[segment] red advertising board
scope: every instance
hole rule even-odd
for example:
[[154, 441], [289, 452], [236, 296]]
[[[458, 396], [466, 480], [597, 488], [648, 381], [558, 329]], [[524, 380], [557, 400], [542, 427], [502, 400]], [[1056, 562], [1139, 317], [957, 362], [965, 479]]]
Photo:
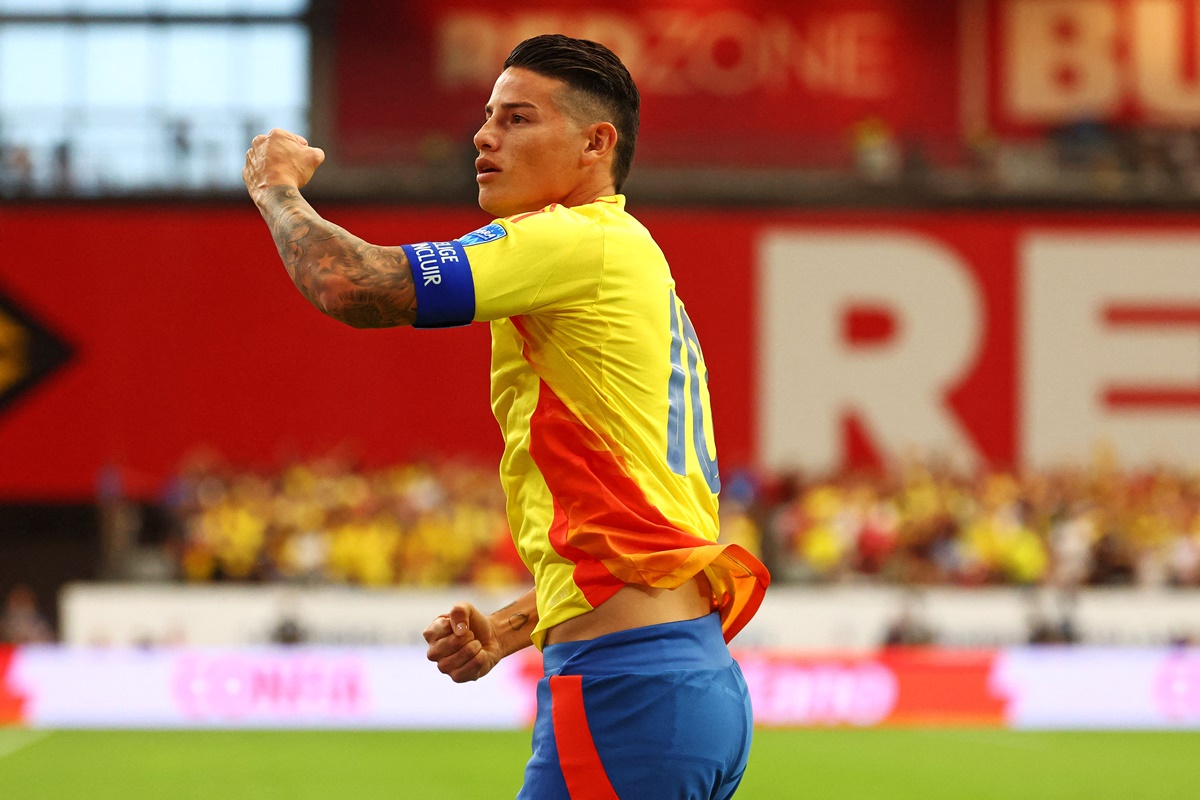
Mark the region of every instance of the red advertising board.
[[972, 24], [966, 25], [963, 46], [969, 64], [973, 59], [983, 67], [974, 74], [963, 74], [968, 86], [964, 96], [987, 100], [991, 126], [1003, 132], [1021, 132], [1080, 122], [1193, 126], [1200, 118], [1200, 10], [1192, 0], [1068, 0], [1059, 3], [1040, 0], [987, 0], [986, 5], [966, 3]]
[[855, 123], [877, 116], [900, 134], [958, 135], [957, 5], [939, 0], [852, 0], [848, 2], [706, 2], [613, 0], [600, 6], [533, 0], [505, 5], [465, 0], [419, 0], [402, 4], [342, 4], [333, 35], [333, 86], [336, 156], [344, 162], [415, 161], [468, 148], [494, 81], [514, 44], [535, 34], [559, 32], [607, 43], [627, 64], [644, 97], [638, 163], [796, 162], [798, 150], [824, 146], [830, 158], [846, 159], [850, 132]]
[[18, 724], [27, 721], [26, 714], [26, 697], [9, 682], [9, 673], [12, 662], [16, 654], [16, 648], [5, 644], [0, 644], [0, 726]]
[[955, 145], [988, 129], [1004, 135], [1037, 133], [1077, 123], [1190, 127], [1200, 121], [1200, 11], [1192, 0], [920, 0], [875, 0], [742, 3], [614, 0], [601, 8], [532, 0], [500, 6], [469, 0], [419, 0], [401, 5], [344, 6], [337, 17], [333, 42], [333, 87], [336, 155], [347, 163], [429, 160], [467, 146], [502, 60], [517, 41], [540, 32], [562, 32], [606, 42], [627, 62], [645, 97], [640, 164], [668, 164], [845, 162], [850, 156], [849, 138], [858, 122], [876, 118], [903, 140], [921, 140], [935, 157], [958, 158]]
[[751, 691], [757, 724], [767, 726], [935, 726], [958, 725], [1002, 727], [1006, 721], [1007, 699], [990, 682], [997, 654], [993, 651], [960, 651], [921, 648], [888, 650], [864, 655], [792, 654], [753, 650], [738, 657]]
[[[315, 455], [345, 443], [374, 465], [450, 449], [476, 456], [498, 455], [500, 442], [488, 409], [488, 333], [484, 326], [424, 335], [411, 331], [354, 331], [315, 312], [291, 285], [257, 212], [248, 204], [212, 209], [131, 207], [6, 209], [0, 212], [6, 255], [0, 263], [0, 295], [71, 347], [70, 360], [21, 393], [0, 412], [0, 497], [92, 497], [102, 468], [120, 467], [128, 490], [143, 496], [157, 491], [190, 451], [206, 445], [243, 464], [269, 464], [289, 454]], [[332, 218], [379, 242], [399, 242], [458, 236], [482, 223], [479, 211], [424, 213], [330, 209]], [[14, 373], [22, 370], [22, 340], [14, 334], [5, 350]]]
[[[726, 212], [644, 209], [630, 207], [649, 227], [671, 262], [679, 287], [706, 351], [722, 469], [756, 464], [831, 469], [917, 448], [1001, 465], [1087, 458], [1096, 443], [1108, 443], [1129, 461], [1196, 460], [1200, 447], [1200, 225], [1187, 216], [761, 211]], [[206, 444], [241, 463], [269, 465], [290, 454], [316, 455], [346, 443], [371, 466], [442, 453], [496, 460], [502, 445], [488, 407], [488, 331], [483, 325], [445, 331], [354, 331], [320, 315], [292, 287], [256, 212], [240, 206], [211, 208], [41, 207], [0, 209], [5, 251], [0, 267], [0, 497], [88, 497], [106, 464], [118, 466], [135, 495], [157, 492], [191, 449]], [[372, 241], [395, 244], [459, 236], [488, 221], [478, 210], [330, 207], [322, 209], [330, 218]], [[37, 345], [51, 335], [63, 345], [57, 350]]]

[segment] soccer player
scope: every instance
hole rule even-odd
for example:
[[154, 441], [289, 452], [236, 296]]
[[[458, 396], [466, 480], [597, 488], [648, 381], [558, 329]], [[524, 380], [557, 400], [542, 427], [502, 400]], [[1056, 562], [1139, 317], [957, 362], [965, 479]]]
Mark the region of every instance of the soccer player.
[[501, 470], [516, 547], [533, 574], [535, 589], [490, 616], [463, 602], [433, 621], [424, 632], [430, 660], [457, 683], [483, 677], [505, 656], [532, 644], [542, 649], [546, 676], [539, 684], [532, 752], [519, 798], [726, 798], [734, 793], [747, 763], [752, 723], [747, 687], [725, 643], [754, 615], [770, 580], [764, 566], [740, 546], [717, 544], [719, 480], [703, 355], [663, 254], [618, 194], [630, 168], [638, 126], [640, 96], [625, 66], [604, 45], [550, 34], [526, 40], [511, 51], [485, 108], [485, 120], [474, 138], [480, 206], [496, 220], [455, 240], [388, 247], [371, 245], [319, 217], [299, 193], [324, 155], [284, 130], [254, 138], [243, 176], [297, 288], [321, 311], [356, 327], [443, 327], [487, 320], [492, 329], [492, 407], [506, 440]]

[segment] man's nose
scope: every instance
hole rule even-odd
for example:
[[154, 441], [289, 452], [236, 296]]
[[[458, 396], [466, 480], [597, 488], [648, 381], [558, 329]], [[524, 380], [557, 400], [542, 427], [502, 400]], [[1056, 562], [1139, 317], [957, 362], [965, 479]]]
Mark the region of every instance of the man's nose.
[[491, 151], [495, 149], [496, 143], [495, 137], [490, 125], [485, 122], [472, 138], [477, 151]]

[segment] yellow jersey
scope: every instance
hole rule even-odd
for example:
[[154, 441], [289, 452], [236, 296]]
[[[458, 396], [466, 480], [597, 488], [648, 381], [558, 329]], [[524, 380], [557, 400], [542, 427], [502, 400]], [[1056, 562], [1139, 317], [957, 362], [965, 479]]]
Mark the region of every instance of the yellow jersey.
[[540, 649], [548, 628], [599, 606], [625, 584], [668, 589], [679, 587], [703, 571], [713, 591], [712, 608], [720, 611], [726, 640], [732, 638], [757, 610], [770, 580], [765, 566], [739, 545], [717, 543], [719, 475], [709, 402], [708, 374], [696, 333], [675, 290], [668, 263], [646, 228], [624, 210], [624, 196], [609, 196], [576, 208], [557, 205], [496, 221], [454, 241], [405, 245], [417, 289], [417, 327], [441, 327], [487, 320], [492, 332], [491, 406], [506, 441], [500, 472], [506, 493], [508, 517], [518, 551], [534, 577], [540, 620], [532, 636]]

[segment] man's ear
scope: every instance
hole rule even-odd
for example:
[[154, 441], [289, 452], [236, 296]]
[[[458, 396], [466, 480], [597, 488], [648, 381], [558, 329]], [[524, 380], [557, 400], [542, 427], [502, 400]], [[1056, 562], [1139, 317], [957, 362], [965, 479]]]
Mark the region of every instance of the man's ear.
[[613, 154], [618, 136], [615, 126], [608, 122], [598, 122], [590, 125], [585, 129], [586, 139], [583, 157], [585, 163], [590, 164], [601, 161]]

